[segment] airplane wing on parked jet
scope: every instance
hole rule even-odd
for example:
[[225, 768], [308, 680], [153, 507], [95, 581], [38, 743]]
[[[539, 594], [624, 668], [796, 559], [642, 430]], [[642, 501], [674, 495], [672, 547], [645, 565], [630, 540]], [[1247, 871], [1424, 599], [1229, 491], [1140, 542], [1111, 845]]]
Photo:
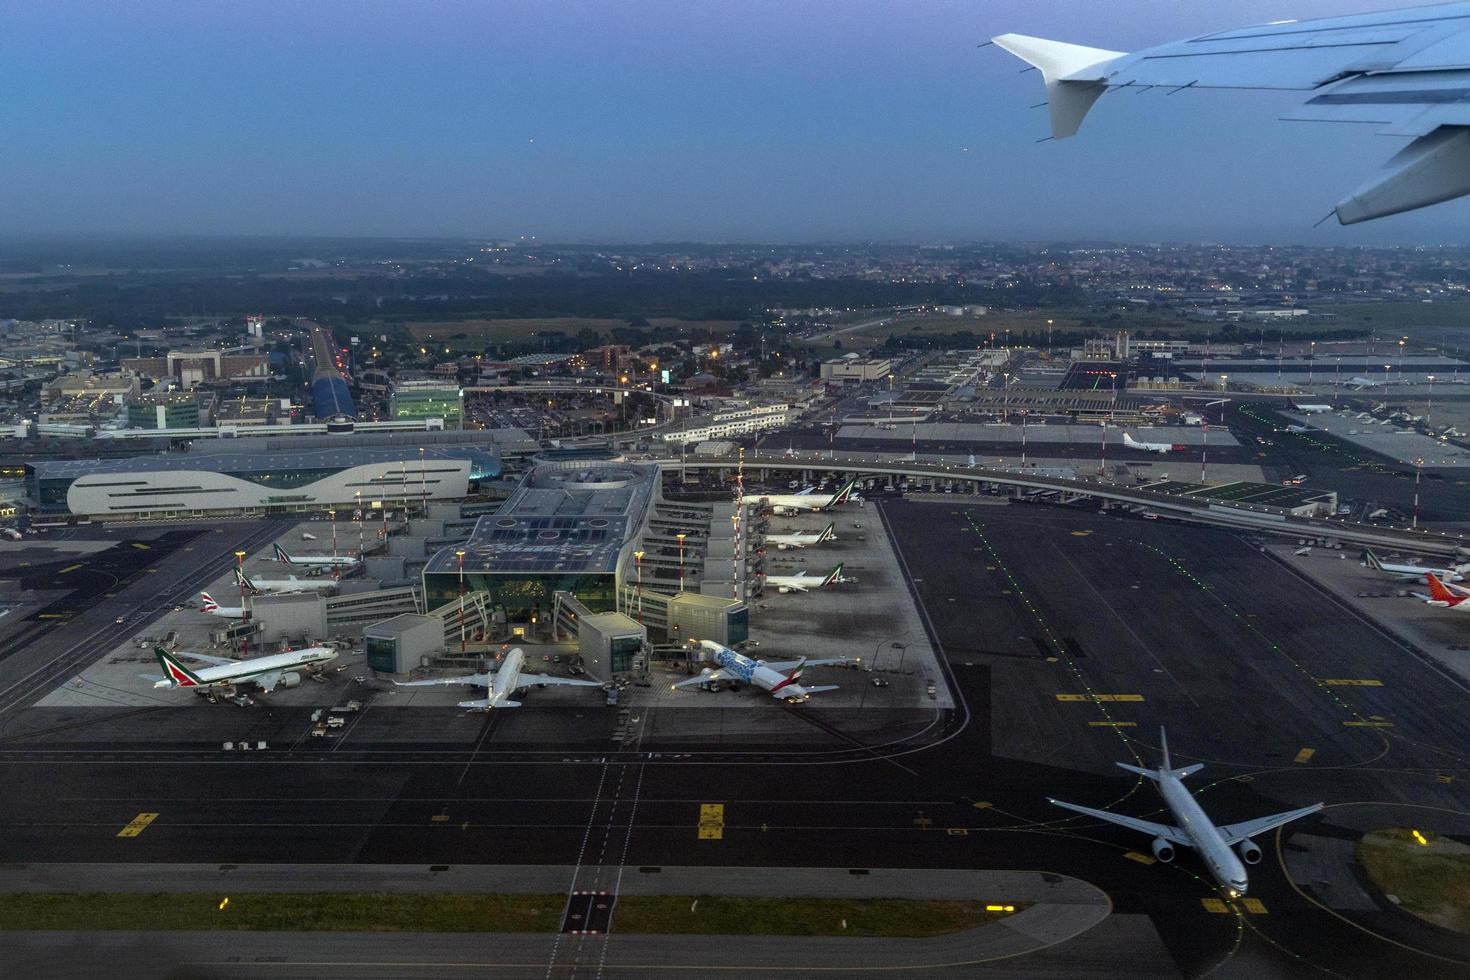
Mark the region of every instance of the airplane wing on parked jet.
[[707, 673], [701, 673], [689, 678], [675, 683], [673, 688], [681, 688], [708, 683], [713, 681], [734, 679], [734, 675], [722, 667]]
[[535, 685], [539, 686], [552, 685], [599, 687], [603, 686], [600, 682], [591, 680], [583, 680], [572, 678], [567, 678], [551, 675], [529, 673], [522, 671], [519, 676], [519, 686]]
[[1274, 829], [1285, 824], [1319, 811], [1323, 809], [1323, 804], [1319, 803], [1314, 805], [1287, 812], [1234, 824], [1219, 826], [1218, 830], [1227, 845], [1233, 845], [1243, 840]]
[[803, 665], [809, 667], [832, 665], [847, 665], [857, 662], [858, 658], [830, 658], [828, 659], [811, 659], [787, 661], [763, 661], [764, 666], [776, 671], [781, 672]]
[[1378, 132], [1411, 140], [1376, 176], [1337, 203], [1333, 214], [1345, 225], [1424, 207], [1470, 194], [1470, 3], [1463, 2], [1304, 21], [1288, 21], [1213, 33], [1128, 54], [1014, 34], [996, 36], [993, 43], [1042, 71], [1054, 138], [1073, 136], [1096, 100], [1107, 91], [1128, 88], [1175, 92], [1193, 88], [1279, 89], [1306, 92], [1302, 106], [1284, 118], [1294, 121], [1362, 123], [1379, 127]]
[[1081, 806], [1049, 798], [1049, 802], [1057, 806], [1129, 828], [1154, 837], [1160, 837], [1182, 846], [1193, 847], [1193, 843], [1185, 833], [1178, 827], [1156, 823], [1111, 812]]
[[392, 682], [397, 686], [403, 686], [408, 687], [419, 686], [449, 685], [454, 684], [489, 687], [493, 676], [489, 674], [472, 674], [458, 676], [435, 678], [425, 680], [404, 682], [398, 681]]

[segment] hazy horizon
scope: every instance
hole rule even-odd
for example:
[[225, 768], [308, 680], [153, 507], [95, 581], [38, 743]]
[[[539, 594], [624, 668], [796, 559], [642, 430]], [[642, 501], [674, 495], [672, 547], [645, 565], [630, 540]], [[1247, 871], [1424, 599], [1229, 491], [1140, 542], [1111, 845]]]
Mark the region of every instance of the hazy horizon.
[[1260, 92], [1124, 93], [1102, 99], [1075, 140], [1036, 143], [1047, 131], [1039, 77], [984, 40], [1010, 30], [1125, 51], [1200, 32], [1286, 17], [1326, 16], [1393, 5], [1355, 0], [1304, 0], [1192, 8], [1156, 0], [1111, 7], [1071, 0], [1043, 3], [749, 2], [719, 7], [651, 0], [606, 7], [557, 2], [239, 3], [226, 7], [148, 0], [120, 7], [65, 1], [13, 4], [0, 45], [13, 90], [0, 112], [11, 150], [0, 163], [0, 206], [8, 239], [133, 238], [539, 239], [544, 244], [912, 244], [1066, 242], [1368, 246], [1462, 243], [1466, 200], [1349, 228], [1312, 225], [1404, 144], [1364, 128], [1278, 122], [1300, 94]]

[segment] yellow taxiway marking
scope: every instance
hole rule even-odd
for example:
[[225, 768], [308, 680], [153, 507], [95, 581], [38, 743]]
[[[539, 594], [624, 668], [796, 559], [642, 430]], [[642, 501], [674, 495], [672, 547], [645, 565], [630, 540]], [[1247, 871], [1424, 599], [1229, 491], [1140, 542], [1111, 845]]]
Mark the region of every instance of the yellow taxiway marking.
[[31, 567], [31, 562], [27, 561], [23, 561], [18, 563], [17, 567]]
[[1094, 727], [1135, 727], [1137, 722], [1131, 721], [1089, 721], [1089, 726]]
[[1156, 859], [1150, 855], [1140, 852], [1134, 851], [1130, 851], [1123, 854], [1124, 858], [1146, 865], [1151, 865], [1156, 863]]
[[58, 574], [66, 574], [84, 567], [84, 564], [79, 563], [71, 565], [59, 570]]
[[950, 836], [968, 836], [969, 830], [963, 827], [951, 827], [946, 829], [946, 833]]
[[1315, 753], [1314, 749], [1307, 747], [1301, 749], [1294, 758], [1294, 762], [1299, 764], [1308, 762]]
[[141, 812], [115, 835], [120, 838], [131, 838], [139, 836], [156, 818], [159, 814], [155, 812]]
[[1454, 776], [1447, 774], [1438, 774], [1436, 777], [1437, 782], [1445, 784], [1449, 784], [1453, 782]]
[[1201, 903], [1205, 910], [1212, 913], [1222, 914], [1226, 914], [1229, 910], [1224, 901], [1218, 898], [1202, 898]]
[[724, 804], [713, 804], [708, 803], [700, 805], [700, 811], [698, 829], [698, 840], [719, 840], [723, 838], [724, 816]]
[[1145, 700], [1144, 696], [1137, 694], [1056, 694], [1057, 701], [1068, 702], [1083, 702], [1088, 701], [1111, 702], [1141, 702]]
[[973, 807], [977, 809], [989, 809], [994, 805], [988, 801], [977, 801], [972, 804]]
[[1369, 720], [1365, 721], [1348, 721], [1343, 723], [1347, 727], [1384, 728], [1393, 726], [1392, 722], [1381, 720]]
[[38, 615], [38, 619], [64, 619], [68, 618], [69, 614], [61, 613], [42, 613]]
[[1267, 909], [1259, 898], [1251, 897], [1245, 897], [1242, 901], [1242, 905], [1245, 907], [1246, 911], [1252, 914], [1268, 914]]
[[448, 822], [450, 816], [446, 813], [434, 814], [430, 819], [432, 822]]
[[1072, 536], [1083, 537], [1088, 536], [1093, 533], [1091, 529], [1084, 529], [1080, 530], [1075, 530], [1070, 532]]
[[132, 545], [135, 548], [141, 550], [151, 550], [150, 546], [146, 544], [139, 542], [133, 542]]
[[1383, 681], [1374, 679], [1322, 679], [1322, 683], [1329, 686], [1349, 686], [1372, 687], [1379, 687], [1383, 686]]

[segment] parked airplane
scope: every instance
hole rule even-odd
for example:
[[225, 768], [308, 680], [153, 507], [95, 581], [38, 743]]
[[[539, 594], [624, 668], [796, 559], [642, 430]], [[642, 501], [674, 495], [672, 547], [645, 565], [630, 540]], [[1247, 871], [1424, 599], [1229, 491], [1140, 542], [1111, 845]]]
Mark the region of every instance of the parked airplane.
[[768, 575], [764, 577], [766, 585], [776, 587], [779, 593], [784, 594], [795, 592], [804, 592], [836, 583], [850, 581], [842, 577], [843, 564], [839, 563], [831, 572], [824, 576], [809, 574], [803, 571], [795, 575]]
[[1244, 864], [1255, 865], [1261, 860], [1262, 851], [1250, 838], [1323, 809], [1322, 803], [1270, 816], [1223, 826], [1213, 824], [1194, 797], [1183, 785], [1183, 778], [1204, 768], [1203, 763], [1172, 769], [1165, 733], [1160, 729], [1162, 764], [1158, 771], [1117, 763], [1120, 768], [1153, 780], [1177, 824], [1171, 826], [1081, 806], [1049, 798], [1052, 804], [1153, 836], [1152, 851], [1158, 861], [1168, 863], [1175, 858], [1174, 845], [1190, 847], [1198, 852], [1214, 878], [1230, 898], [1239, 898], [1247, 893], [1248, 879]]
[[410, 687], [457, 684], [486, 687], [488, 698], [458, 702], [460, 708], [486, 711], [499, 708], [513, 708], [521, 706], [521, 702], [509, 699], [515, 692], [530, 686], [564, 685], [568, 686], [601, 687], [600, 682], [523, 672], [524, 654], [522, 648], [513, 648], [506, 655], [499, 669], [493, 673], [482, 673], [408, 682], [394, 682], [397, 686]]
[[804, 490], [796, 494], [777, 494], [752, 497], [752, 503], [764, 503], [770, 506], [774, 514], [789, 515], [804, 511], [818, 511], [825, 510], [851, 499], [856, 481], [850, 479], [835, 493], [829, 496], [815, 492], [811, 489]]
[[273, 548], [275, 559], [280, 562], [305, 567], [350, 569], [355, 568], [360, 564], [360, 559], [352, 556], [312, 555], [294, 557], [285, 552], [277, 543]]
[[1221, 31], [1128, 54], [1014, 34], [996, 36], [993, 43], [1039, 69], [1045, 83], [1053, 139], [1074, 136], [1094, 102], [1108, 89], [1179, 91], [1211, 88], [1297, 90], [1306, 101], [1287, 118], [1297, 121], [1376, 124], [1378, 132], [1412, 139], [1374, 177], [1337, 203], [1332, 212], [1341, 224], [1351, 224], [1435, 204], [1470, 194], [1470, 136], [1465, 115], [1457, 100], [1470, 50], [1470, 3], [1450, 3], [1311, 20], [1285, 20], [1238, 30]]
[[0, 535], [2, 535], [7, 539], [15, 541], [22, 540], [23, 536], [21, 531], [12, 527], [0, 528]]
[[225, 607], [218, 604], [208, 592], [200, 592], [203, 602], [200, 611], [224, 618], [243, 619], [247, 610], [243, 607]]
[[1163, 454], [1165, 453], [1185, 451], [1187, 447], [1183, 444], [1169, 443], [1141, 442], [1133, 439], [1126, 431], [1122, 434], [1125, 447]]
[[284, 579], [267, 579], [253, 578], [245, 574], [237, 565], [234, 570], [237, 585], [257, 593], [281, 593], [331, 590], [338, 584], [334, 579], [328, 577], [310, 578], [298, 578], [291, 574]]
[[1434, 573], [1429, 573], [1425, 576], [1430, 589], [1429, 595], [1413, 594], [1430, 605], [1462, 612], [1470, 612], [1470, 604], [1466, 604], [1470, 597], [1470, 590], [1446, 585]]
[[775, 544], [779, 550], [786, 550], [790, 548], [803, 548], [835, 539], [835, 522], [828, 524], [826, 528], [819, 532], [797, 532], [782, 534], [768, 534], [765, 539], [767, 544]]
[[1412, 383], [1403, 379], [1393, 379], [1386, 376], [1380, 380], [1361, 376], [1352, 376], [1347, 384], [1357, 389], [1376, 388], [1401, 384]]
[[751, 659], [712, 641], [700, 640], [698, 644], [706, 659], [716, 664], [714, 668], [704, 668], [699, 675], [673, 684], [673, 689], [709, 684], [716, 681], [733, 680], [742, 681], [769, 693], [774, 697], [793, 703], [805, 702], [815, 693], [838, 689], [837, 685], [804, 687], [799, 682], [804, 668], [809, 666], [842, 665], [857, 663], [857, 658], [815, 659], [801, 658], [795, 661], [770, 662]]
[[[155, 647], [155, 655], [164, 672], [164, 677], [143, 675], [154, 682], [154, 688], [231, 688], [240, 683], [253, 682], [263, 691], [269, 692], [278, 686], [293, 687], [300, 683], [302, 672], [335, 659], [338, 655], [337, 649], [327, 647], [313, 647], [246, 660], [215, 657], [194, 652], [169, 653], [161, 647]], [[180, 662], [179, 658], [198, 660], [213, 665], [194, 670]]]
[[1459, 582], [1463, 580], [1463, 571], [1465, 566], [1455, 566], [1444, 568], [1437, 568], [1412, 564], [1392, 564], [1381, 561], [1371, 549], [1364, 549], [1361, 558], [1361, 564], [1374, 570], [1404, 581], [1418, 581], [1431, 574], [1446, 582]]

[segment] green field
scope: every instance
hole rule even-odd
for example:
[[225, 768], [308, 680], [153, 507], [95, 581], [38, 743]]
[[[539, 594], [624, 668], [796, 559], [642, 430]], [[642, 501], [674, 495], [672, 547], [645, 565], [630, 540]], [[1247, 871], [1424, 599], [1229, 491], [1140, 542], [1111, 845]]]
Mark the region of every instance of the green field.
[[[114, 893], [0, 893], [0, 930], [219, 930], [421, 932], [546, 932], [559, 930], [566, 902], [565, 895], [476, 895], [397, 893], [246, 893], [230, 896], [199, 893], [118, 894]], [[986, 910], [985, 903], [894, 899], [753, 898], [720, 896], [623, 896], [614, 909], [617, 929], [620, 933], [923, 937], [943, 935], [985, 924], [1013, 913]]]
[[1377, 887], [1386, 894], [1395, 896], [1402, 908], [1436, 925], [1463, 933], [1470, 933], [1470, 846], [1432, 835], [1425, 835], [1426, 844], [1420, 844], [1409, 829], [1395, 828], [1367, 834], [1357, 845], [1357, 859]]

